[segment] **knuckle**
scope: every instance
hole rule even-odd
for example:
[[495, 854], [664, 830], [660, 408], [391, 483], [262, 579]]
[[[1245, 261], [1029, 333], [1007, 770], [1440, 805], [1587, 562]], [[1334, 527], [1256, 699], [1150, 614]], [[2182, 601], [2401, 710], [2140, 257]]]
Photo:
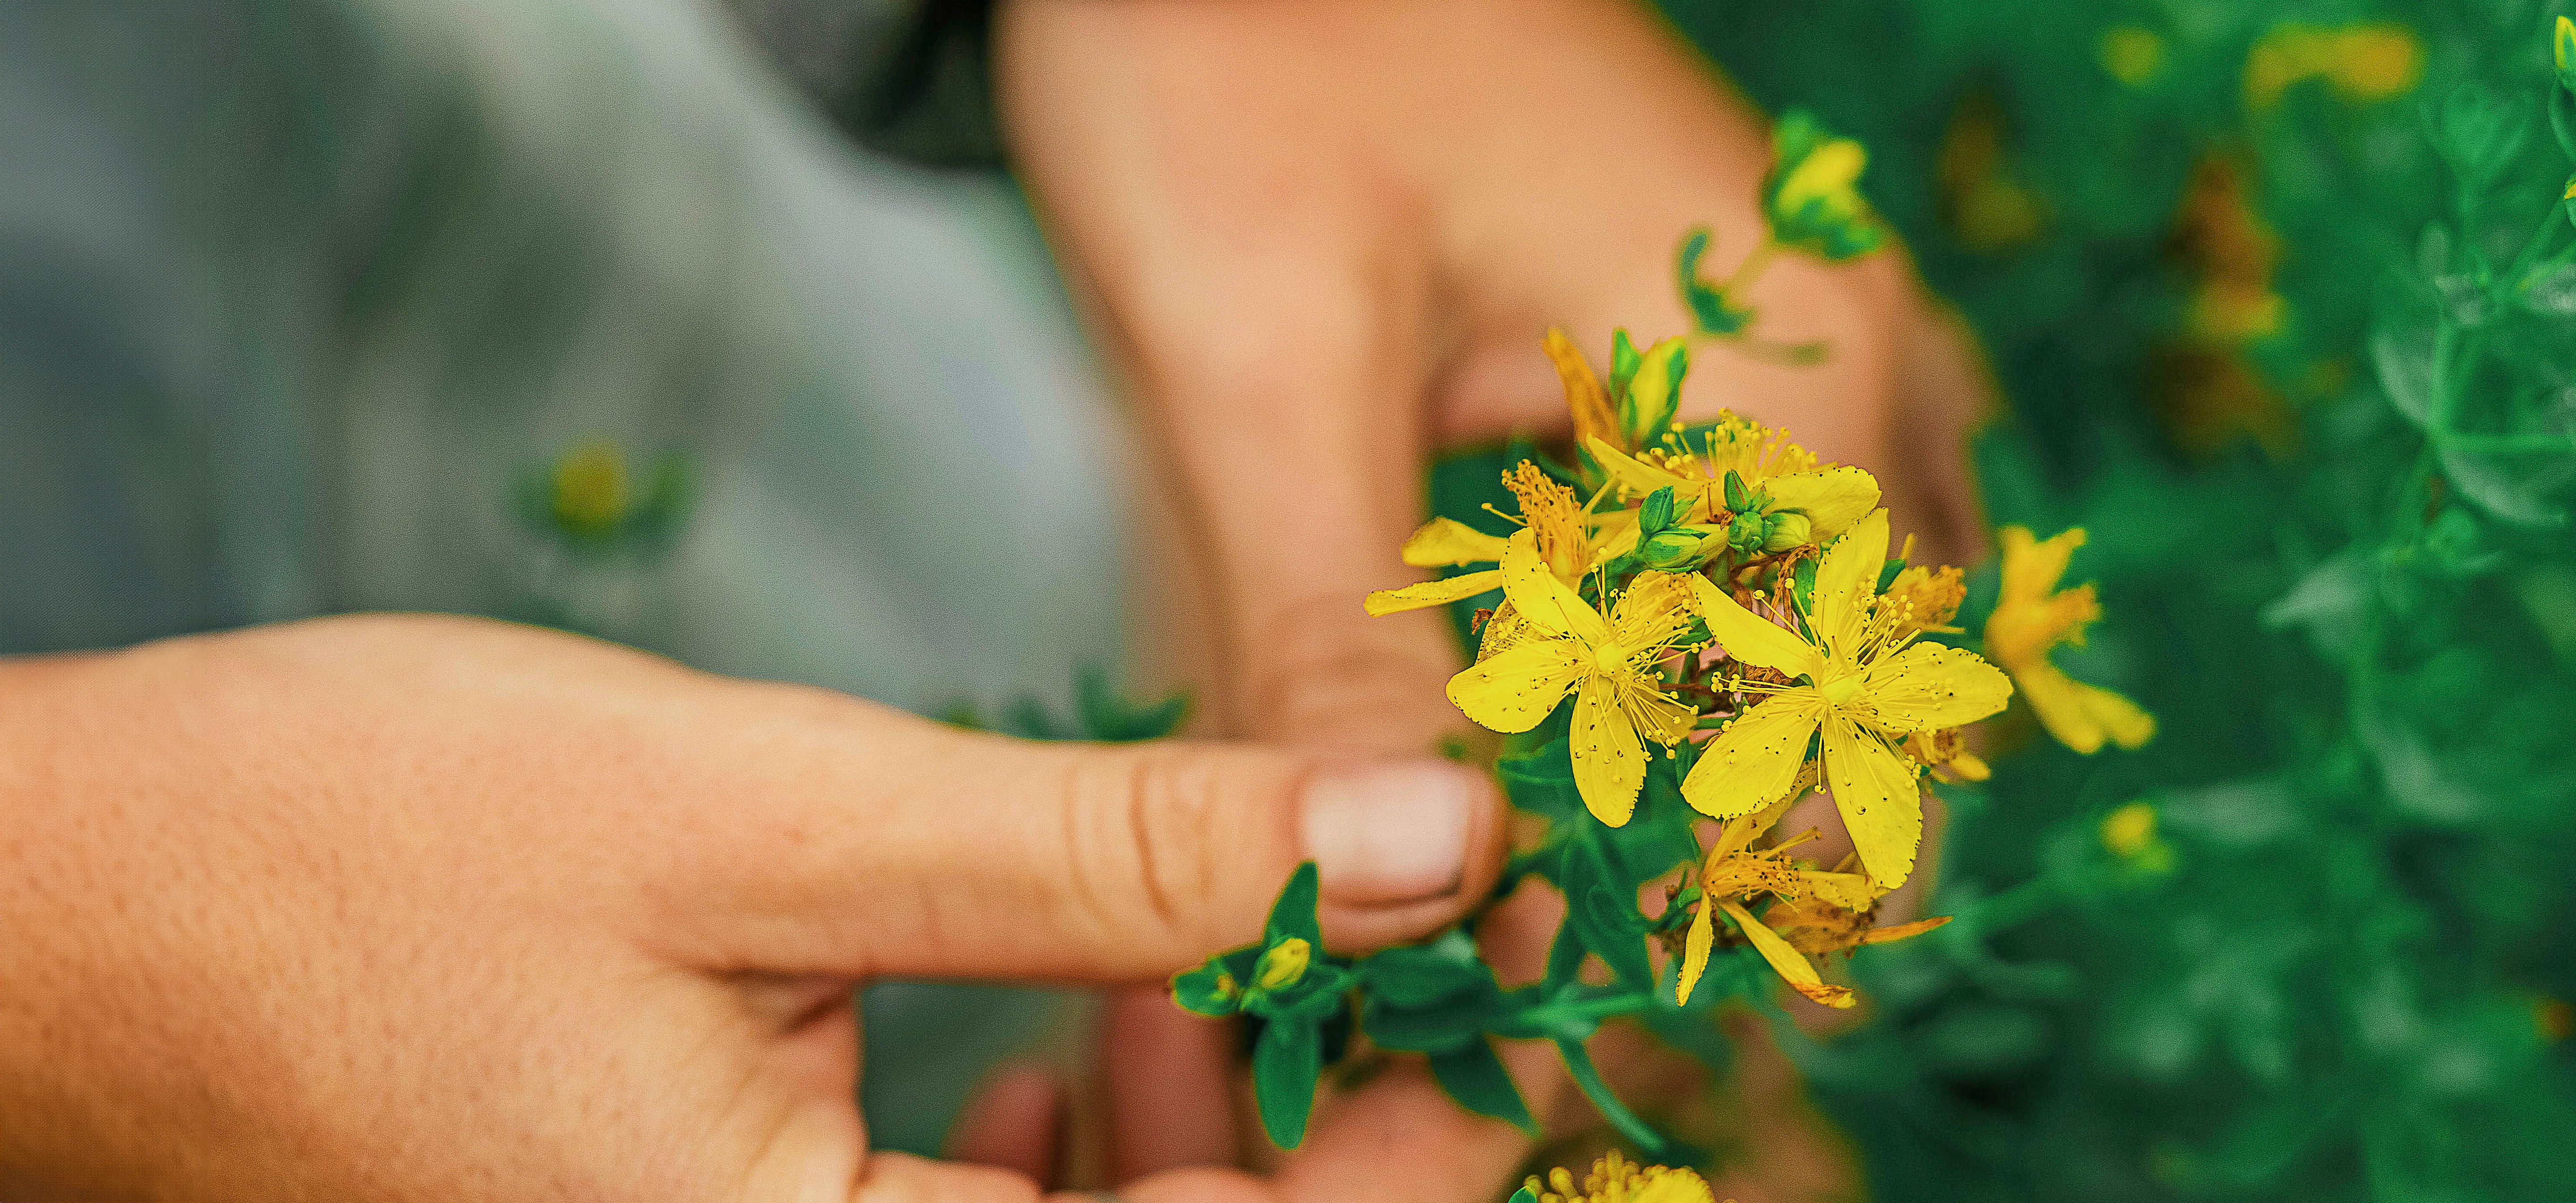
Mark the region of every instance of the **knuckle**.
[[1246, 646], [1256, 651], [1246, 659], [1242, 696], [1248, 727], [1256, 733], [1293, 732], [1304, 738], [1366, 731], [1401, 740], [1426, 740], [1456, 724], [1445, 705], [1441, 684], [1456, 668], [1439, 611], [1424, 611], [1359, 621], [1356, 600], [1340, 592], [1307, 592], [1263, 607], [1248, 628]]
[[1289, 774], [1264, 765], [1258, 757], [1185, 746], [1154, 746], [1103, 751], [1072, 772], [1065, 838], [1074, 905], [1083, 925], [1108, 937], [1186, 945], [1197, 951], [1209, 939], [1236, 940], [1242, 933], [1212, 929], [1233, 911], [1219, 902], [1258, 873], [1232, 871], [1234, 867], [1274, 862], [1293, 813], [1294, 784]]

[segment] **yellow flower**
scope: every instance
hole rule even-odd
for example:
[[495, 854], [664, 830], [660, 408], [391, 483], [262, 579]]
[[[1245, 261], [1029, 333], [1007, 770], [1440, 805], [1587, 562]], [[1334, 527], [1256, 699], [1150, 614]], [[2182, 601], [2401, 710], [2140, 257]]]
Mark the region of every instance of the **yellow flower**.
[[2101, 822], [2099, 832], [2104, 846], [2116, 856], [2136, 867], [2155, 874], [2170, 872], [2174, 862], [2173, 850], [2157, 836], [2157, 810], [2151, 802], [2139, 801], [2122, 806], [2108, 813]]
[[2117, 26], [2106, 30], [2101, 36], [2097, 49], [2098, 56], [2106, 71], [2121, 83], [2132, 86], [2142, 85], [2162, 68], [2164, 57], [2162, 38], [2151, 30], [2136, 26]]
[[585, 532], [602, 532], [617, 524], [628, 511], [627, 467], [624, 456], [613, 443], [599, 442], [584, 444], [565, 454], [554, 466], [551, 484], [552, 508], [557, 519], [565, 528]]
[[1715, 1203], [1712, 1189], [1698, 1173], [1686, 1167], [1643, 1167], [1614, 1151], [1604, 1156], [1578, 1185], [1568, 1169], [1554, 1168], [1544, 1182], [1533, 1175], [1522, 1189], [1538, 1203]]
[[2384, 100], [2411, 91], [2421, 79], [2423, 54], [2420, 42], [2410, 28], [2392, 23], [2376, 22], [2330, 28], [2289, 22], [2273, 28], [2251, 49], [2243, 81], [2249, 105], [2260, 110], [2276, 103], [2288, 89], [2303, 80], [2322, 77], [2346, 99], [2357, 102]]
[[[1500, 561], [1509, 542], [1528, 541], [1558, 579], [1570, 585], [1617, 550], [1598, 544], [1591, 530], [1593, 519], [1571, 489], [1550, 480], [1535, 464], [1524, 460], [1504, 476], [1504, 484], [1518, 498], [1523, 529], [1508, 537], [1488, 534], [1447, 518], [1434, 518], [1408, 538], [1401, 551], [1404, 562], [1414, 567], [1441, 567]], [[1446, 604], [1501, 588], [1502, 573], [1495, 568], [1368, 594], [1363, 607], [1373, 616]]]
[[2118, 693], [2074, 681], [2049, 661], [2048, 651], [2061, 642], [2081, 646], [2084, 628], [2100, 615], [2093, 584], [2065, 591], [2056, 588], [2074, 550], [2085, 542], [2085, 530], [2076, 527], [2045, 541], [2037, 541], [2025, 527], [2003, 528], [2001, 586], [1998, 602], [1984, 629], [1985, 651], [2010, 674], [2041, 723], [2057, 740], [2083, 754], [2095, 753], [2107, 739], [2124, 748], [2136, 748], [2154, 736], [2155, 718]]
[[1805, 837], [1755, 851], [1750, 842], [1769, 828], [1802, 790], [1792, 789], [1778, 803], [1726, 823], [1710, 848], [1699, 874], [1701, 900], [1686, 936], [1683, 964], [1678, 973], [1676, 1003], [1686, 1003], [1707, 965], [1714, 946], [1716, 913], [1722, 910], [1757, 951], [1789, 985], [1813, 1001], [1846, 1009], [1854, 1002], [1850, 989], [1824, 983], [1815, 968], [1741, 904], [1759, 893], [1782, 899], [1816, 898], [1849, 911], [1867, 911], [1876, 899], [1869, 879], [1861, 874], [1823, 871], [1802, 866], [1785, 855]]
[[1742, 683], [1742, 690], [1771, 694], [1738, 714], [1707, 746], [1681, 787], [1686, 801], [1712, 818], [1730, 819], [1771, 805], [1793, 786], [1815, 738], [1822, 733], [1821, 772], [1866, 870], [1882, 890], [1895, 888], [1910, 875], [1922, 825], [1916, 763], [1890, 743], [1912, 733], [1959, 726], [2002, 709], [2012, 689], [2004, 675], [1971, 652], [1918, 642], [1902, 632], [1899, 608], [1879, 604], [1874, 584], [1884, 562], [1888, 533], [1882, 509], [1859, 521], [1826, 551], [1814, 579], [1811, 641], [1746, 610], [1715, 585], [1697, 577], [1700, 613], [1713, 637], [1731, 658], [1805, 680], [1782, 688]]
[[1674, 490], [1677, 523], [1709, 523], [1734, 514], [1724, 490], [1730, 472], [1755, 501], [1748, 511], [1757, 515], [1794, 512], [1806, 515], [1810, 525], [1809, 541], [1821, 545], [1876, 508], [1881, 490], [1873, 477], [1858, 467], [1819, 465], [1814, 456], [1780, 431], [1723, 411], [1697, 450], [1676, 439], [1672, 449], [1651, 449], [1632, 457], [1599, 440], [1585, 445], [1623, 497], [1638, 498], [1668, 487]]
[[1875, 926], [1873, 912], [1843, 909], [1818, 896], [1779, 902], [1767, 909], [1762, 920], [1794, 950], [1805, 955], [1821, 956], [1862, 946], [1893, 942], [1929, 932], [1949, 923], [1951, 916], [1938, 916], [1888, 927]]
[[1500, 571], [1508, 607], [1520, 626], [1506, 642], [1488, 637], [1485, 655], [1449, 680], [1447, 695], [1472, 721], [1503, 734], [1526, 732], [1543, 721], [1569, 692], [1577, 697], [1568, 738], [1574, 780], [1589, 811], [1607, 826], [1624, 825], [1632, 813], [1647, 764], [1646, 738], [1669, 747], [1687, 735], [1696, 720], [1696, 710], [1659, 690], [1658, 664], [1672, 654], [1674, 641], [1690, 626], [1689, 590], [1680, 577], [1664, 573], [1643, 573], [1618, 597], [1607, 620], [1544, 564], [1532, 543], [1516, 536], [1503, 553]]

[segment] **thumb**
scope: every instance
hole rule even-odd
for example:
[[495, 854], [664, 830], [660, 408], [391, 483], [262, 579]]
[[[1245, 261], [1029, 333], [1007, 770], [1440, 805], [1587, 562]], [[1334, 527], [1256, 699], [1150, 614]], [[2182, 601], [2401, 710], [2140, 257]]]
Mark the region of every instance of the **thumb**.
[[1272, 898], [1301, 861], [1317, 861], [1322, 889], [1320, 915], [1328, 946], [1355, 950], [1425, 935], [1457, 919], [1496, 879], [1502, 844], [1496, 790], [1485, 775], [1439, 759], [1358, 759], [1184, 741], [1129, 745], [1043, 744], [956, 730], [863, 702], [777, 687], [754, 687], [797, 698], [745, 731], [731, 763], [759, 766], [750, 783], [705, 791], [725, 813], [693, 826], [723, 833], [680, 862], [673, 920], [723, 968], [864, 978], [899, 977], [1117, 982], [1163, 977], [1258, 936]]

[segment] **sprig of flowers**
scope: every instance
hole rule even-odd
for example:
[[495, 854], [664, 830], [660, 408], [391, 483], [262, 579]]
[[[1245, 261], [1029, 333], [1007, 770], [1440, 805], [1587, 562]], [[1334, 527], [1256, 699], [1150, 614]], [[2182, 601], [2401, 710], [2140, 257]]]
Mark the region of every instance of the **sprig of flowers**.
[[[1854, 1006], [1852, 990], [1826, 981], [1816, 959], [1934, 930], [1944, 919], [1880, 926], [1879, 901], [1912, 876], [1930, 781], [1983, 778], [1964, 730], [2005, 708], [2016, 678], [2042, 682], [2050, 731], [2073, 731], [2070, 704], [2125, 744], [2144, 716], [2114, 710], [2049, 665], [2045, 653], [2097, 613], [2089, 592], [2052, 594], [2065, 559], [2029, 563], [2024, 532], [2005, 571], [2016, 585], [1987, 637], [2010, 648], [2012, 677], [1960, 642], [1961, 571], [1914, 562], [1910, 538], [1894, 552], [1880, 485], [1866, 470], [1823, 462], [1784, 431], [1729, 411], [1699, 422], [1679, 417], [1693, 337], [1759, 350], [1745, 291], [1780, 250], [1840, 260], [1876, 247], [1883, 236], [1855, 188], [1866, 154], [1796, 114], [1782, 120], [1762, 201], [1769, 232], [1724, 285], [1700, 279], [1706, 231], [1684, 240], [1677, 273], [1698, 328], [1640, 349], [1620, 330], [1604, 375], [1558, 330], [1542, 343], [1564, 387], [1575, 439], [1563, 461], [1532, 451], [1502, 476], [1515, 507], [1502, 534], [1438, 516], [1404, 542], [1406, 564], [1454, 571], [1440, 579], [1371, 593], [1371, 615], [1484, 600], [1471, 621], [1475, 657], [1446, 687], [1464, 716], [1506, 738], [1494, 768], [1516, 807], [1546, 820], [1544, 833], [1512, 857], [1494, 899], [1534, 876], [1563, 892], [1569, 907], [1539, 981], [1506, 988], [1460, 926], [1429, 942], [1342, 961], [1322, 949], [1311, 864], [1290, 880], [1259, 943], [1228, 952], [1174, 981], [1180, 1006], [1253, 1024], [1253, 1078], [1266, 1131], [1284, 1148], [1301, 1140], [1319, 1074], [1357, 1045], [1424, 1055], [1449, 1095], [1472, 1111], [1535, 1127], [1492, 1041], [1548, 1039], [1604, 1118], [1651, 1157], [1683, 1153], [1607, 1090], [1584, 1045], [1603, 1021], [1624, 1016], [1674, 1032], [1730, 998], [1765, 998], [1774, 980], [1827, 1007]], [[1579, 1190], [1567, 1177], [1542, 1199], [1707, 1199], [1707, 1186], [1688, 1171], [1646, 1170], [1612, 1160]], [[1793, 802], [1826, 787], [1856, 851], [1829, 864], [1803, 853], [1820, 833], [1781, 828]], [[1665, 905], [1649, 915], [1637, 899], [1660, 882]]]

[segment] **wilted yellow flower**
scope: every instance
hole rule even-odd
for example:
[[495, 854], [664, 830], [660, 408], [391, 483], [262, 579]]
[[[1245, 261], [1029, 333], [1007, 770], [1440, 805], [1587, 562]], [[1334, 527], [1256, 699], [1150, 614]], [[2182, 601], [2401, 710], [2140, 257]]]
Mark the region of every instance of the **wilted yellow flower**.
[[2072, 680], [2048, 659], [2050, 649], [2061, 643], [2081, 646], [2085, 627], [2100, 615], [2093, 584], [2063, 591], [2057, 588], [2073, 551], [2086, 540], [2083, 528], [2073, 528], [2045, 541], [2037, 541], [2025, 527], [2003, 528], [2001, 586], [1998, 602], [1984, 629], [1985, 650], [2013, 679], [2050, 735], [2082, 754], [2095, 753], [2107, 739], [2124, 748], [2137, 748], [2154, 735], [2155, 718], [2120, 694]]
[[1751, 849], [1751, 842], [1769, 828], [1802, 790], [1792, 788], [1781, 801], [1752, 814], [1727, 822], [1710, 848], [1698, 875], [1701, 900], [1685, 937], [1684, 960], [1677, 977], [1677, 1003], [1686, 1003], [1707, 965], [1714, 946], [1716, 913], [1721, 910], [1782, 978], [1802, 995], [1831, 1007], [1846, 1008], [1854, 1003], [1848, 988], [1824, 983], [1815, 969], [1741, 904], [1761, 893], [1783, 900], [1812, 897], [1847, 911], [1868, 911], [1876, 897], [1869, 878], [1859, 873], [1831, 872], [1807, 867], [1789, 859], [1787, 853], [1801, 841], [1791, 840], [1766, 849]]
[[1741, 682], [1743, 690], [1771, 694], [1738, 715], [1708, 744], [1681, 787], [1693, 808], [1718, 819], [1733, 818], [1769, 806], [1796, 782], [1810, 743], [1822, 733], [1821, 771], [1866, 870], [1884, 891], [1900, 885], [1911, 873], [1922, 824], [1916, 764], [1890, 744], [1911, 733], [1959, 726], [2002, 710], [2013, 687], [2003, 674], [1971, 652], [1911, 640], [1895, 607], [1880, 605], [1874, 585], [1887, 555], [1887, 524], [1884, 510], [1874, 511], [1828, 548], [1815, 576], [1809, 640], [1746, 610], [1705, 578], [1695, 578], [1700, 611], [1714, 640], [1735, 660], [1771, 669], [1804, 682], [1780, 688]]
[[1948, 924], [1951, 916], [1938, 916], [1891, 926], [1876, 926], [1874, 910], [1855, 911], [1839, 907], [1818, 896], [1777, 902], [1766, 910], [1762, 920], [1793, 950], [1803, 955], [1822, 956], [1863, 946], [1894, 942], [1923, 934]]
[[1696, 720], [1696, 710], [1660, 691], [1657, 668], [1691, 624], [1690, 593], [1680, 577], [1663, 573], [1641, 574], [1617, 599], [1607, 620], [1541, 562], [1533, 545], [1517, 535], [1503, 554], [1500, 572], [1508, 606], [1521, 628], [1506, 646], [1489, 637], [1485, 656], [1449, 680], [1447, 695], [1469, 719], [1500, 733], [1523, 733], [1544, 720], [1570, 691], [1576, 699], [1568, 741], [1574, 780], [1589, 811], [1607, 826], [1625, 825], [1633, 810], [1647, 764], [1646, 739], [1669, 747], [1687, 735]]
[[[1434, 518], [1408, 538], [1400, 553], [1405, 563], [1417, 567], [1441, 567], [1500, 561], [1510, 541], [1528, 541], [1553, 574], [1570, 584], [1617, 550], [1598, 541], [1591, 532], [1592, 520], [1572, 490], [1548, 478], [1535, 464], [1524, 460], [1504, 476], [1504, 485], [1518, 498], [1522, 530], [1508, 537], [1489, 534], [1447, 518]], [[1405, 587], [1371, 592], [1363, 606], [1373, 616], [1452, 603], [1502, 587], [1500, 568], [1467, 573]]]
[[1614, 1151], [1605, 1155], [1579, 1184], [1564, 1167], [1552, 1170], [1545, 1182], [1534, 1176], [1528, 1179], [1522, 1190], [1537, 1203], [1715, 1203], [1712, 1189], [1698, 1173], [1686, 1167], [1643, 1167]]

